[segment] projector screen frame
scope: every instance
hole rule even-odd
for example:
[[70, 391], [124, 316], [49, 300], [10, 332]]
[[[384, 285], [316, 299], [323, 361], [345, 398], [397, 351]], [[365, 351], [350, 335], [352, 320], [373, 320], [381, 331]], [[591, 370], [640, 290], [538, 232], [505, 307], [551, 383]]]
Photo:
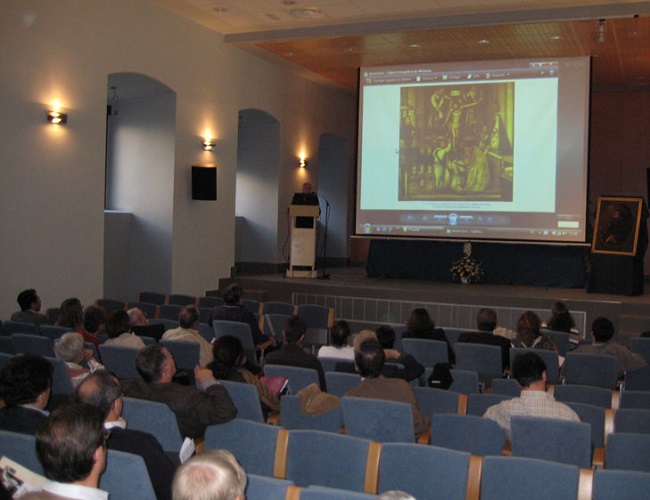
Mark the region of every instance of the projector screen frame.
[[[559, 136], [566, 132], [566, 127], [574, 127], [574, 121], [557, 123], [557, 139], [556, 148], [553, 152], [554, 172], [558, 179], [553, 178], [555, 191], [569, 200], [576, 192], [580, 198], [571, 207], [575, 212], [567, 213], [567, 220], [563, 222], [561, 213], [556, 214], [557, 207], [553, 203], [552, 211], [548, 211], [549, 201], [544, 211], [515, 213], [510, 207], [506, 210], [497, 210], [498, 204], [491, 203], [487, 195], [482, 201], [478, 191], [472, 199], [462, 200], [464, 192], [455, 197], [465, 203], [458, 203], [457, 208], [447, 209], [439, 205], [443, 195], [426, 195], [418, 197], [417, 188], [413, 191], [415, 195], [410, 197], [404, 180], [409, 177], [399, 173], [400, 184], [396, 185], [399, 194], [390, 202], [396, 205], [402, 203], [400, 209], [387, 212], [394, 218], [385, 221], [371, 220], [364, 216], [375, 213], [366, 209], [362, 198], [365, 179], [363, 169], [364, 155], [372, 155], [364, 144], [364, 136], [369, 126], [363, 122], [368, 87], [377, 87], [386, 84], [378, 81], [372, 85], [363, 85], [363, 81], [370, 73], [372, 78], [386, 77], [387, 66], [363, 67], [359, 69], [359, 104], [358, 143], [354, 231], [352, 236], [356, 238], [409, 239], [426, 239], [447, 241], [472, 240], [488, 242], [511, 243], [523, 242], [533, 244], [570, 245], [589, 246], [591, 237], [588, 208], [589, 163], [589, 129], [591, 66], [590, 57], [573, 58], [545, 58], [466, 62], [456, 69], [456, 79], [431, 83], [432, 79], [425, 84], [414, 79], [421, 75], [425, 78], [450, 72], [451, 63], [425, 65], [421, 64], [410, 65], [408, 69], [414, 74], [405, 76], [401, 72], [405, 67], [401, 66], [389, 76], [398, 81], [397, 87], [400, 93], [400, 122], [403, 117], [404, 89], [417, 93], [418, 89], [445, 88], [451, 93], [475, 85], [485, 94], [489, 86], [509, 84], [514, 85], [516, 95], [518, 85], [522, 88], [526, 85], [533, 89], [549, 85], [548, 80], [553, 78], [557, 88], [557, 113], [559, 117], [566, 106], [566, 83], [557, 76], [531, 76], [522, 76], [522, 80], [514, 80], [510, 77], [501, 77], [496, 73], [501, 68], [516, 68], [524, 73], [531, 68], [522, 65], [535, 63], [534, 71], [552, 68], [562, 77], [567, 70], [565, 65], [580, 66], [570, 85], [577, 85], [576, 80], [582, 85], [580, 102], [576, 105], [581, 123], [577, 126], [580, 143], [576, 145], [567, 145]], [[489, 222], [505, 227], [500, 234], [495, 235], [495, 229], [490, 227], [485, 230], [476, 230], [475, 224], [480, 218], [480, 211], [486, 211], [485, 224]], [[528, 213], [534, 213], [532, 221], [540, 226], [531, 228], [524, 235], [520, 218]], [[414, 174], [419, 173], [422, 178], [432, 178], [432, 166], [419, 165], [419, 172], [412, 170]], [[470, 214], [468, 207], [477, 201], [493, 206], [487, 211], [483, 208]], [[403, 126], [399, 126], [400, 140], [399, 148], [394, 148], [401, 156], [404, 142]], [[377, 175], [373, 183], [386, 185], [389, 178], [385, 175]], [[429, 148], [434, 151], [447, 147], [454, 139], [448, 139], [447, 146], [443, 143]], [[475, 78], [471, 82], [463, 81], [459, 76], [469, 73]], [[515, 225], [514, 236], [504, 235], [508, 230], [507, 224]], [[492, 78], [485, 78], [486, 68], [492, 68]], [[517, 124], [510, 123], [510, 139]], [[517, 148], [518, 144], [516, 135], [512, 141], [512, 147]], [[426, 230], [435, 225], [436, 235]], [[534, 186], [544, 186], [538, 179], [537, 183], [528, 182]], [[384, 142], [394, 140], [397, 128], [393, 128], [393, 137]], [[470, 225], [463, 226], [464, 220], [470, 218]], [[570, 173], [566, 166], [568, 161], [572, 162]], [[386, 153], [387, 148], [376, 155], [381, 160], [380, 153]], [[447, 195], [447, 199], [454, 199], [453, 193]], [[566, 174], [570, 182], [561, 179]], [[404, 202], [414, 207], [405, 208]], [[368, 224], [372, 226], [370, 231], [365, 228]], [[394, 216], [401, 216], [402, 220], [396, 220]], [[509, 105], [515, 102], [515, 94]], [[380, 88], [389, 98], [390, 94]], [[505, 96], [508, 91], [500, 91]], [[566, 155], [559, 159], [560, 153]], [[576, 116], [569, 116], [570, 121]], [[542, 196], [540, 203], [545, 202]], [[386, 194], [380, 190], [380, 195]]]

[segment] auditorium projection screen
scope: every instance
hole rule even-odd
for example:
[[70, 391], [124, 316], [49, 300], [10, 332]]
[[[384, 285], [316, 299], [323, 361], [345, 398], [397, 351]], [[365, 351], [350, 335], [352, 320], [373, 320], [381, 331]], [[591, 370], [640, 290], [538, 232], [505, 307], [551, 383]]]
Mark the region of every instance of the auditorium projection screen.
[[573, 244], [586, 243], [588, 176], [588, 144], [590, 59], [570, 58], [488, 61], [360, 68], [359, 103], [359, 133], [355, 235], [384, 237], [425, 237], [446, 239], [507, 240]]

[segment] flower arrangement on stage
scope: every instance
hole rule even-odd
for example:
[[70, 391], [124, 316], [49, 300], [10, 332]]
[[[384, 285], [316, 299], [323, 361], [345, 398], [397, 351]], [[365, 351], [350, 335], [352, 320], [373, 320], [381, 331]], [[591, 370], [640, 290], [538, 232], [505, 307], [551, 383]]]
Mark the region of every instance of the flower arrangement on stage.
[[461, 281], [463, 283], [476, 283], [480, 282], [484, 274], [481, 263], [471, 257], [471, 242], [465, 243], [463, 248], [464, 256], [460, 259], [453, 262], [450, 271], [453, 279]]

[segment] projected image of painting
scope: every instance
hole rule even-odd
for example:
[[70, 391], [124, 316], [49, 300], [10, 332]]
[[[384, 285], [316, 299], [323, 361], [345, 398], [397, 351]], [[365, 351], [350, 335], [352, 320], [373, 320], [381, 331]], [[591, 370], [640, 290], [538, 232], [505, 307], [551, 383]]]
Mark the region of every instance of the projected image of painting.
[[475, 84], [407, 87], [401, 88], [400, 120], [399, 199], [403, 201], [414, 200], [429, 200], [512, 201], [514, 168], [513, 160], [514, 128], [514, 83], [505, 82]]

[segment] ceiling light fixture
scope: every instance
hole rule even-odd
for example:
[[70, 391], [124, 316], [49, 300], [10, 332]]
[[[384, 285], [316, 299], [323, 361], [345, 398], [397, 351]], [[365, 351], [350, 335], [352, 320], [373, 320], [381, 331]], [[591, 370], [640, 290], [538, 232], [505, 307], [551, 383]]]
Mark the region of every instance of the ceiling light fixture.
[[309, 20], [314, 19], [319, 19], [325, 16], [324, 15], [323, 11], [318, 8], [314, 7], [310, 7], [308, 8], [298, 8], [290, 10], [289, 15], [294, 18], [301, 19]]
[[605, 19], [600, 19], [596, 30], [597, 34], [597, 40], [600, 44], [601, 43], [605, 42], [606, 39], [605, 34], [606, 30]]
[[488, 39], [481, 39], [476, 43], [481, 44], [489, 44], [490, 42], [490, 40]]

